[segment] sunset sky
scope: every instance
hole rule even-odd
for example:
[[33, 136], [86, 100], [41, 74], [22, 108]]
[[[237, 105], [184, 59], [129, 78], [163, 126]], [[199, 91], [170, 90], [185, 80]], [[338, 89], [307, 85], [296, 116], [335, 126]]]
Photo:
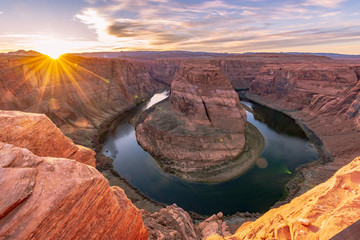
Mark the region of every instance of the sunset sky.
[[222, 52], [314, 52], [328, 52], [354, 54], [360, 54], [360, 0], [279, 0], [275, 1], [265, 0], [222, 0], [207, 1], [195, 0], [156, 0], [150, 1], [126, 0], [0, 0], [0, 52], [5, 52], [22, 49], [28, 50], [32, 49], [44, 53], [55, 51], [60, 53], [71, 52], [98, 51], [155, 50], [176, 50]]

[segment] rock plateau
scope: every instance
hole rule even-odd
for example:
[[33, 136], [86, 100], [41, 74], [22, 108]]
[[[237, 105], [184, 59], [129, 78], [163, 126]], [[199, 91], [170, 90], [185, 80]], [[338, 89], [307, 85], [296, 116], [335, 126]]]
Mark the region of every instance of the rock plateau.
[[136, 124], [136, 136], [139, 143], [143, 148], [159, 159], [160, 165], [168, 172], [174, 171], [184, 178], [195, 180], [187, 174], [193, 172], [220, 165], [235, 158], [243, 151], [245, 143], [245, 135], [246, 113], [240, 102], [237, 94], [219, 68], [211, 65], [184, 65], [171, 84], [171, 93], [168, 102], [164, 102], [146, 112], [138, 120]]

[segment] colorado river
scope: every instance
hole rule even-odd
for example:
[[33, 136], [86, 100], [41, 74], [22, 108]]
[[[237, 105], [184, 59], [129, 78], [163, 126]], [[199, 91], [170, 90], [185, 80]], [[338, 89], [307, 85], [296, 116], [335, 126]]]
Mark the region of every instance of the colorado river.
[[163, 172], [152, 157], [139, 146], [136, 140], [134, 127], [128, 123], [133, 116], [161, 100], [167, 97], [167, 93], [155, 94], [148, 103], [137, 106], [134, 110], [128, 112], [118, 121], [118, 125], [111, 131], [106, 140], [102, 152], [114, 160], [114, 169], [142, 192], [151, 198], [160, 202], [170, 204], [174, 203], [188, 211], [192, 211], [202, 214], [212, 214], [221, 211], [225, 214], [232, 214], [238, 212], [262, 212], [266, 211], [283, 196], [285, 184], [290, 180], [294, 171], [299, 165], [316, 160], [318, 154], [314, 146], [310, 143], [301, 129], [294, 120], [283, 114], [253, 103], [244, 102], [254, 113], [247, 111], [247, 120], [259, 129], [265, 140], [265, 146], [260, 156], [263, 160], [256, 164], [244, 174], [232, 180], [220, 183], [200, 183], [188, 182]]

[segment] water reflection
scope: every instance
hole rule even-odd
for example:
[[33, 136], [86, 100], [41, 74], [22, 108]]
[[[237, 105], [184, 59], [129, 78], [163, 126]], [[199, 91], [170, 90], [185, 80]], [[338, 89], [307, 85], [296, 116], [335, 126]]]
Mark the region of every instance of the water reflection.
[[[153, 102], [160, 101], [168, 95], [156, 95], [156, 100], [151, 99], [146, 105], [140, 106], [135, 110], [128, 113], [108, 137], [103, 148], [103, 153], [114, 159], [114, 169], [141, 191], [150, 197], [158, 201], [170, 204], [175, 203], [187, 210], [194, 211], [203, 214], [211, 214], [222, 211], [226, 214], [231, 214], [238, 211], [261, 212], [266, 211], [283, 195], [284, 185], [288, 182], [297, 166], [317, 159], [317, 153], [313, 145], [304, 138], [304, 134], [296, 124], [277, 112], [259, 107], [255, 104], [243, 102], [253, 110], [254, 114], [247, 111], [247, 120], [257, 127], [264, 137], [265, 145], [259, 163], [254, 165], [247, 173], [235, 179], [223, 183], [209, 184], [188, 182], [163, 172], [152, 157], [139, 146], [136, 140], [134, 128], [128, 122], [135, 114], [149, 108]], [[276, 125], [285, 125], [280, 128]]]

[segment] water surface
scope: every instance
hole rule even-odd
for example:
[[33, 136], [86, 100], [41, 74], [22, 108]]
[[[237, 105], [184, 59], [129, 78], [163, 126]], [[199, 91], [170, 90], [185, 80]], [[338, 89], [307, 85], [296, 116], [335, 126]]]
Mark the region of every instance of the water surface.
[[139, 146], [136, 140], [134, 128], [128, 122], [131, 117], [147, 108], [152, 104], [167, 97], [167, 93], [162, 93], [154, 96], [148, 103], [138, 107], [134, 110], [127, 113], [121, 120], [119, 124], [109, 135], [104, 145], [103, 153], [114, 160], [114, 169], [142, 192], [155, 200], [169, 204], [174, 203], [188, 211], [194, 211], [201, 214], [212, 214], [221, 211], [225, 214], [232, 214], [238, 212], [262, 212], [266, 211], [283, 196], [286, 183], [290, 180], [297, 166], [317, 159], [317, 152], [314, 146], [310, 143], [301, 129], [292, 119], [283, 114], [253, 103], [243, 102], [253, 110], [254, 114], [247, 111], [247, 120], [260, 130], [265, 140], [265, 146], [260, 156], [266, 160], [267, 167], [254, 165], [249, 171], [237, 178], [223, 183], [200, 183], [188, 182], [163, 172], [152, 157]]

